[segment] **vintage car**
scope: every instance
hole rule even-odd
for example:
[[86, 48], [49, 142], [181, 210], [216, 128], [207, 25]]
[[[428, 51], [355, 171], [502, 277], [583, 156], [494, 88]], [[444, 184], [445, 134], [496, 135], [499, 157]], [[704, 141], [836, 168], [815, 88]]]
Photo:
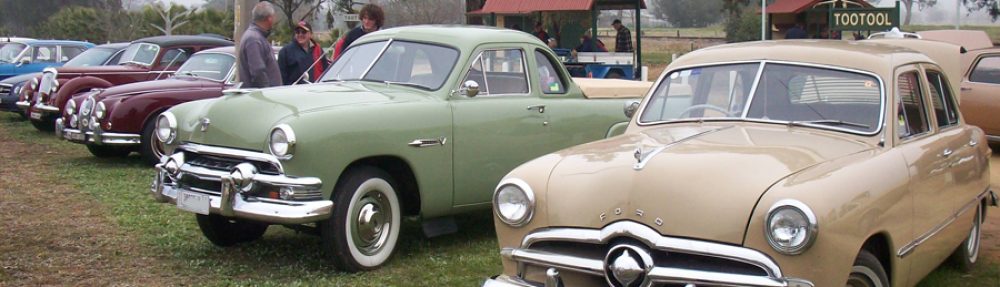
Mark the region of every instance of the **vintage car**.
[[950, 255], [961, 267], [970, 268], [977, 260], [981, 227], [988, 206], [997, 204], [990, 187], [989, 158], [991, 153], [982, 130], [967, 124], [958, 110], [949, 74], [935, 62], [958, 56], [960, 47], [947, 43], [918, 40], [867, 41], [791, 40], [722, 45], [691, 52], [671, 63], [645, 98], [623, 135], [546, 154], [514, 169], [497, 185], [492, 199], [504, 273], [484, 281], [487, 286], [914, 286]]
[[224, 46], [232, 46], [233, 42], [209, 37], [193, 36], [159, 36], [135, 40], [123, 53], [118, 66], [71, 67], [49, 68], [44, 70], [42, 76], [31, 82], [24, 101], [19, 101], [17, 105], [28, 112], [32, 125], [40, 130], [47, 131], [53, 130], [55, 120], [61, 116], [63, 107], [70, 98], [79, 93], [88, 91], [93, 88], [106, 88], [116, 85], [167, 78], [193, 54], [202, 50]]
[[46, 68], [62, 66], [65, 63], [95, 45], [87, 42], [56, 40], [33, 40], [35, 41], [11, 42], [0, 47], [0, 79], [2, 79], [22, 74], [39, 72]]
[[[117, 65], [122, 53], [129, 43], [114, 43], [110, 44], [99, 45], [85, 51], [64, 64], [62, 67], [79, 67], [98, 66]], [[27, 119], [27, 114], [25, 110], [17, 107], [15, 103], [19, 101], [24, 101], [22, 90], [30, 80], [41, 76], [41, 72], [9, 77], [0, 81], [0, 111], [5, 111], [18, 113]]]
[[[69, 101], [64, 109], [63, 117], [56, 120], [56, 133], [57, 137], [76, 143], [86, 144], [89, 151], [97, 157], [126, 156], [134, 150], [141, 154], [143, 161], [152, 165], [158, 163], [164, 154], [163, 148], [154, 136], [155, 120], [160, 113], [180, 103], [223, 96], [222, 91], [233, 86], [235, 82], [235, 47], [221, 47], [202, 51], [194, 54], [177, 71], [170, 79], [135, 83], [115, 86], [105, 89], [96, 89], [80, 94]], [[275, 54], [281, 47], [274, 47]]]
[[156, 199], [195, 213], [203, 235], [216, 245], [227, 246], [260, 238], [269, 225], [283, 225], [320, 234], [335, 266], [347, 272], [370, 270], [385, 264], [396, 249], [402, 216], [421, 216], [426, 235], [454, 232], [450, 215], [490, 207], [491, 190], [509, 170], [533, 157], [622, 132], [629, 118], [622, 111], [643, 96], [652, 84], [621, 80], [590, 80], [583, 89], [574, 82], [549, 48], [528, 34], [507, 29], [441, 26], [412, 26], [378, 31], [359, 39], [332, 65], [318, 83], [251, 91], [232, 91], [220, 98], [180, 104], [162, 113], [157, 120], [156, 135], [169, 152], [159, 165], [151, 190]]
[[1000, 117], [995, 116], [1000, 110], [1000, 102], [996, 98], [1000, 91], [1000, 48], [995, 47], [986, 32], [977, 30], [935, 30], [917, 32], [924, 39], [944, 41], [963, 46], [968, 50], [962, 57], [961, 64], [962, 73], [961, 78], [960, 108], [968, 124], [978, 126], [983, 129], [989, 142], [1000, 143]]

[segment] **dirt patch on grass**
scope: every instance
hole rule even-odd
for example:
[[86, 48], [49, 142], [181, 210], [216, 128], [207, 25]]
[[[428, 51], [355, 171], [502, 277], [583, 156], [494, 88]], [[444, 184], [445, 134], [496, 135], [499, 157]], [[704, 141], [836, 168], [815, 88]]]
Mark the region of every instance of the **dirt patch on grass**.
[[57, 178], [53, 171], [65, 158], [84, 155], [85, 151], [48, 150], [45, 145], [27, 143], [11, 138], [8, 126], [1, 126], [0, 131], [0, 176], [0, 258], [0, 286], [70, 285], [75, 286], [167, 285], [172, 284], [158, 269], [162, 269], [156, 258], [147, 256], [133, 237], [120, 231], [106, 212], [95, 202], [74, 189], [73, 184]]

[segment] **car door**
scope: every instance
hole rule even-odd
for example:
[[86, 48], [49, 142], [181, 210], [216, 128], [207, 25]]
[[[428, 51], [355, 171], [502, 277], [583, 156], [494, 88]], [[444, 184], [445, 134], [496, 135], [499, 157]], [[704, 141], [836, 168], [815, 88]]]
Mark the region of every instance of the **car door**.
[[536, 91], [532, 90], [528, 80], [525, 52], [521, 47], [497, 46], [479, 50], [470, 62], [459, 84], [474, 80], [479, 86], [479, 93], [473, 97], [456, 93], [451, 96], [450, 103], [453, 114], [454, 178], [455, 192], [453, 206], [488, 203], [494, 189], [504, 175], [520, 164], [549, 152], [548, 143], [546, 108]]
[[[910, 178], [909, 188], [913, 199], [913, 234], [915, 239], [910, 243], [914, 245], [911, 253], [903, 256], [912, 256], [911, 277], [926, 273], [927, 264], [921, 263], [938, 257], [939, 248], [931, 248], [928, 240], [938, 240], [934, 236], [942, 223], [945, 223], [951, 214], [949, 190], [953, 189], [954, 180], [949, 168], [950, 160], [949, 148], [935, 131], [936, 122], [929, 118], [928, 97], [925, 88], [925, 78], [917, 66], [911, 65], [901, 69], [897, 73], [895, 89], [897, 108], [896, 119], [892, 121], [897, 124], [897, 133], [900, 144], [897, 148], [901, 150], [907, 162]], [[910, 278], [916, 281], [920, 278]]]
[[978, 126], [983, 129], [991, 140], [1000, 140], [1000, 118], [995, 115], [996, 111], [1000, 110], [1000, 54], [985, 54], [977, 57], [962, 83], [961, 90], [960, 107], [967, 124]]

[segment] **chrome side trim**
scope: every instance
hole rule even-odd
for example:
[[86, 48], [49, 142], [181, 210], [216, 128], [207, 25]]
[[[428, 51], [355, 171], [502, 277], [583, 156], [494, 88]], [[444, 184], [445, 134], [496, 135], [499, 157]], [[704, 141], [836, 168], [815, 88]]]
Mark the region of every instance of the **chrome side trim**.
[[245, 160], [266, 162], [275, 165], [278, 169], [280, 173], [284, 173], [284, 169], [279, 160], [276, 156], [270, 154], [234, 149], [218, 147], [189, 143], [186, 143], [179, 146], [177, 149], [200, 154], [206, 154], [227, 157], [233, 157]]
[[897, 252], [897, 257], [904, 258], [909, 255], [919, 246], [948, 226], [956, 220], [960, 216], [972, 208], [979, 204], [982, 200], [984, 198], [990, 194], [990, 187], [987, 187], [983, 192], [952, 215], [943, 222], [933, 228], [929, 231], [918, 237], [909, 243], [900, 248]]
[[670, 143], [659, 147], [649, 153], [645, 155], [641, 155], [641, 150], [637, 150], [638, 154], [639, 160], [633, 167], [634, 170], [641, 170], [652, 158], [665, 149], [672, 146], [694, 139], [701, 136], [709, 134], [728, 129], [735, 126], [726, 126], [719, 128], [710, 130], [695, 134]]
[[[994, 135], [986, 135], [986, 138], [990, 141], [995, 141], [1000, 142], [1000, 136]], [[19, 101], [18, 103], [20, 103]]]
[[446, 144], [447, 140], [447, 138], [446, 137], [442, 137], [438, 139], [416, 139], [409, 143], [408, 142], [408, 146], [419, 147], [442, 146]]
[[521, 248], [526, 249], [535, 243], [547, 241], [574, 242], [580, 243], [599, 244], [607, 243], [613, 238], [623, 236], [636, 239], [657, 250], [713, 257], [741, 262], [762, 268], [771, 278], [779, 278], [783, 277], [780, 267], [767, 254], [751, 249], [715, 243], [686, 239], [661, 236], [658, 232], [644, 225], [629, 221], [619, 221], [608, 225], [600, 230], [573, 228], [549, 228], [534, 232], [526, 236], [522, 241]]

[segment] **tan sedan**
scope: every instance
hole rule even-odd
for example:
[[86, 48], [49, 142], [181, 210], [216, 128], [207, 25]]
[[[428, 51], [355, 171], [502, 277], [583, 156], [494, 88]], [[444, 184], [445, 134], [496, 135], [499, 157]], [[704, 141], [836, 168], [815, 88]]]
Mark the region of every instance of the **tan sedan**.
[[623, 135], [541, 156], [513, 170], [498, 184], [493, 201], [504, 273], [487, 280], [483, 286], [857, 286], [914, 286], [949, 256], [960, 268], [971, 268], [978, 258], [980, 228], [986, 209], [998, 201], [989, 188], [989, 150], [983, 130], [966, 124], [957, 107], [950, 71], [936, 62], [959, 54], [958, 45], [920, 40], [853, 41], [774, 41], [717, 46], [689, 53], [671, 64], [643, 100]]
[[961, 86], [960, 109], [967, 120], [968, 124], [978, 126], [984, 130], [989, 141], [1000, 143], [1000, 119], [997, 115], [1000, 110], [1000, 48], [995, 48], [985, 32], [976, 30], [939, 30], [935, 31], [924, 31], [917, 33], [925, 39], [944, 41], [960, 45], [969, 50], [962, 55], [961, 66]]

